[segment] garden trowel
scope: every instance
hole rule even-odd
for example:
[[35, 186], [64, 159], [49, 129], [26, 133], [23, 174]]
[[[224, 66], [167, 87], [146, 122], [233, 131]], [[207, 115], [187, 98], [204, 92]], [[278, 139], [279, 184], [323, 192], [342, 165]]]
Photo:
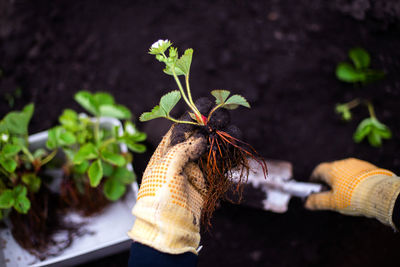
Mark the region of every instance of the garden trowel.
[[[250, 170], [247, 184], [245, 184], [244, 188], [242, 205], [244, 205], [271, 211], [278, 213], [283, 213], [287, 211], [289, 201], [292, 196], [304, 198], [313, 193], [317, 193], [322, 191], [324, 185], [304, 182], [298, 182], [292, 179], [292, 164], [286, 161], [266, 160], [268, 169], [268, 177], [264, 176], [261, 166], [255, 160], [249, 160], [250, 164]], [[238, 176], [238, 173], [234, 173], [234, 176]]]

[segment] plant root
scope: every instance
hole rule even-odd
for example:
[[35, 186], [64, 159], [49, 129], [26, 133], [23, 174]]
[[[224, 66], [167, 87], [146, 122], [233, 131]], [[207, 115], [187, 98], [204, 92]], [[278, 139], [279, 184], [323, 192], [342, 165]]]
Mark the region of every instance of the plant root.
[[[21, 214], [12, 209], [10, 215], [10, 219], [12, 226], [11, 232], [18, 244], [39, 259], [43, 260], [50, 256], [55, 256], [59, 254], [66, 248], [72, 244], [74, 238], [88, 233], [83, 227], [83, 223], [77, 223], [64, 220], [58, 209], [58, 196], [44, 186], [42, 186], [39, 192], [34, 194], [30, 194], [29, 198], [31, 202], [31, 207], [27, 214]], [[67, 237], [62, 240], [54, 236], [59, 233]]]

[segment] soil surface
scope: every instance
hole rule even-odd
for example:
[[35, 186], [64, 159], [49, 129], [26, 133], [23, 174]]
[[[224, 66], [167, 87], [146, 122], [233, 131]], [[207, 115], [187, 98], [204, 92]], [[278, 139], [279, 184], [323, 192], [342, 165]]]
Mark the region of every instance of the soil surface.
[[[178, 0], [158, 1], [74, 1], [58, 0], [52, 1], [0, 0], [0, 117], [10, 110], [4, 95], [13, 93], [20, 87], [23, 96], [16, 98], [14, 108], [20, 108], [31, 101], [37, 105], [30, 129], [32, 133], [44, 130], [56, 124], [58, 117], [65, 108], [79, 108], [73, 100], [74, 93], [82, 89], [110, 92], [137, 115], [152, 108], [163, 94], [176, 87], [172, 78], [162, 73], [162, 65], [146, 52], [152, 43], [161, 38], [169, 38], [181, 49], [192, 47], [195, 51], [191, 74], [192, 91], [195, 98], [208, 96], [211, 89], [227, 89], [245, 96], [253, 107], [249, 110], [242, 108], [232, 113], [232, 118], [244, 133], [243, 139], [254, 146], [258, 152], [266, 158], [292, 161], [295, 179], [306, 181], [314, 167], [321, 162], [353, 157], [370, 161], [381, 167], [400, 173], [400, 75], [400, 44], [399, 31], [400, 5], [397, 1], [341, 0], [329, 1], [317, 0], [223, 1], [182, 1]], [[358, 217], [348, 217], [332, 212], [311, 212], [304, 209], [302, 200], [293, 199], [286, 214], [277, 214], [224, 203], [214, 216], [212, 229], [202, 234], [202, 250], [199, 257], [199, 266], [398, 266], [400, 241], [400, 234], [374, 220]], [[352, 140], [352, 135], [359, 121], [367, 116], [367, 110], [361, 107], [355, 111], [353, 121], [346, 124], [334, 113], [334, 104], [351, 100], [359, 95], [373, 100], [378, 118], [392, 129], [394, 137], [379, 148], [372, 148], [367, 143], [355, 144]], [[355, 46], [362, 46], [372, 53], [372, 67], [384, 70], [387, 74], [385, 80], [363, 87], [340, 83], [335, 77], [334, 70], [337, 63], [347, 59], [347, 50]], [[142, 173], [153, 150], [171, 124], [163, 119], [138, 124], [139, 128], [148, 133], [148, 153], [135, 156], [134, 165], [137, 172]], [[129, 253], [125, 252], [90, 263], [82, 266], [126, 266]], [[185, 110], [182, 104], [175, 112], [177, 116]]]

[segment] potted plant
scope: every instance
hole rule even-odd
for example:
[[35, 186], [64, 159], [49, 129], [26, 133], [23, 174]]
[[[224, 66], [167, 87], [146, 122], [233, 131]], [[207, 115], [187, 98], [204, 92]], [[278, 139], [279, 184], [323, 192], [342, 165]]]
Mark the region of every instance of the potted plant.
[[[65, 155], [65, 160], [62, 165], [63, 177], [60, 188], [62, 201], [66, 208], [76, 210], [87, 216], [91, 215], [100, 211], [111, 201], [116, 201], [124, 195], [127, 186], [135, 181], [136, 176], [132, 170], [128, 169], [128, 164], [132, 162], [133, 156], [128, 152], [121, 151], [120, 145], [127, 146], [132, 152], [143, 153], [146, 149], [145, 145], [138, 143], [146, 139], [146, 134], [137, 130], [134, 124], [128, 120], [132, 117], [131, 112], [125, 107], [116, 103], [113, 97], [106, 93], [91, 93], [84, 90], [75, 94], [75, 100], [89, 113], [95, 117], [89, 118], [84, 114], [78, 115], [74, 110], [66, 109], [59, 118], [60, 124], [49, 131], [49, 135], [46, 145], [49, 149], [60, 149]], [[114, 119], [114, 125], [105, 126], [102, 122], [102, 116]], [[123, 127], [118, 124], [117, 119], [126, 120]]]
[[[136, 177], [132, 166], [133, 156], [128, 149], [137, 153], [145, 152], [146, 147], [138, 142], [146, 140], [146, 134], [139, 131], [129, 119], [133, 116], [126, 107], [116, 104], [113, 97], [106, 93], [93, 93], [82, 91], [75, 95], [75, 99], [94, 117], [90, 118], [85, 114], [80, 114], [67, 108], [59, 118], [60, 124], [47, 131], [28, 136], [28, 124], [33, 112], [33, 104], [26, 107], [21, 111], [8, 113], [0, 123], [0, 218], [7, 217], [7, 224], [11, 230], [13, 238], [9, 235], [9, 229], [0, 231], [0, 237], [6, 245], [3, 250], [9, 267], [18, 264], [28, 264], [40, 260], [39, 266], [62, 261], [74, 264], [90, 259], [99, 251], [104, 255], [123, 249], [128, 241], [126, 233], [131, 223], [130, 210], [136, 196], [137, 186], [134, 182]], [[119, 226], [115, 231], [108, 231], [110, 223]], [[116, 217], [124, 219], [124, 223], [114, 222]], [[123, 126], [118, 119], [125, 119]], [[83, 219], [90, 215], [90, 220]], [[110, 209], [104, 210], [108, 204]], [[80, 242], [72, 242], [77, 238]]]
[[59, 215], [57, 208], [57, 197], [47, 186], [45, 176], [43, 171], [56, 154], [56, 150], [47, 151], [41, 147], [32, 151], [29, 147], [28, 136], [28, 125], [34, 111], [34, 104], [29, 104], [21, 111], [14, 111], [7, 114], [0, 122], [0, 218], [2, 219], [7, 216], [9, 225], [13, 235], [18, 244], [30, 252], [40, 258], [44, 258], [49, 245], [57, 246], [60, 250], [67, 245], [57, 241], [52, 237], [56, 230], [66, 230], [71, 234], [78, 231], [71, 225], [67, 226]]

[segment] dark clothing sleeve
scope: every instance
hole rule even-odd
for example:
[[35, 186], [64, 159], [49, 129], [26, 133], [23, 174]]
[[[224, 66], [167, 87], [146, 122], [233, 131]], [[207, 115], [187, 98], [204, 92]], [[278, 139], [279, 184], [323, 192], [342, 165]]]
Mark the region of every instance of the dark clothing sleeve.
[[392, 215], [392, 219], [393, 223], [400, 232], [400, 193], [396, 200]]
[[197, 266], [197, 255], [190, 252], [188, 252], [181, 254], [173, 254], [163, 253], [150, 247], [144, 245], [137, 242], [133, 242], [131, 246], [129, 261], [128, 266], [131, 267], [146, 267], [150, 266], [161, 267], [193, 267]]

